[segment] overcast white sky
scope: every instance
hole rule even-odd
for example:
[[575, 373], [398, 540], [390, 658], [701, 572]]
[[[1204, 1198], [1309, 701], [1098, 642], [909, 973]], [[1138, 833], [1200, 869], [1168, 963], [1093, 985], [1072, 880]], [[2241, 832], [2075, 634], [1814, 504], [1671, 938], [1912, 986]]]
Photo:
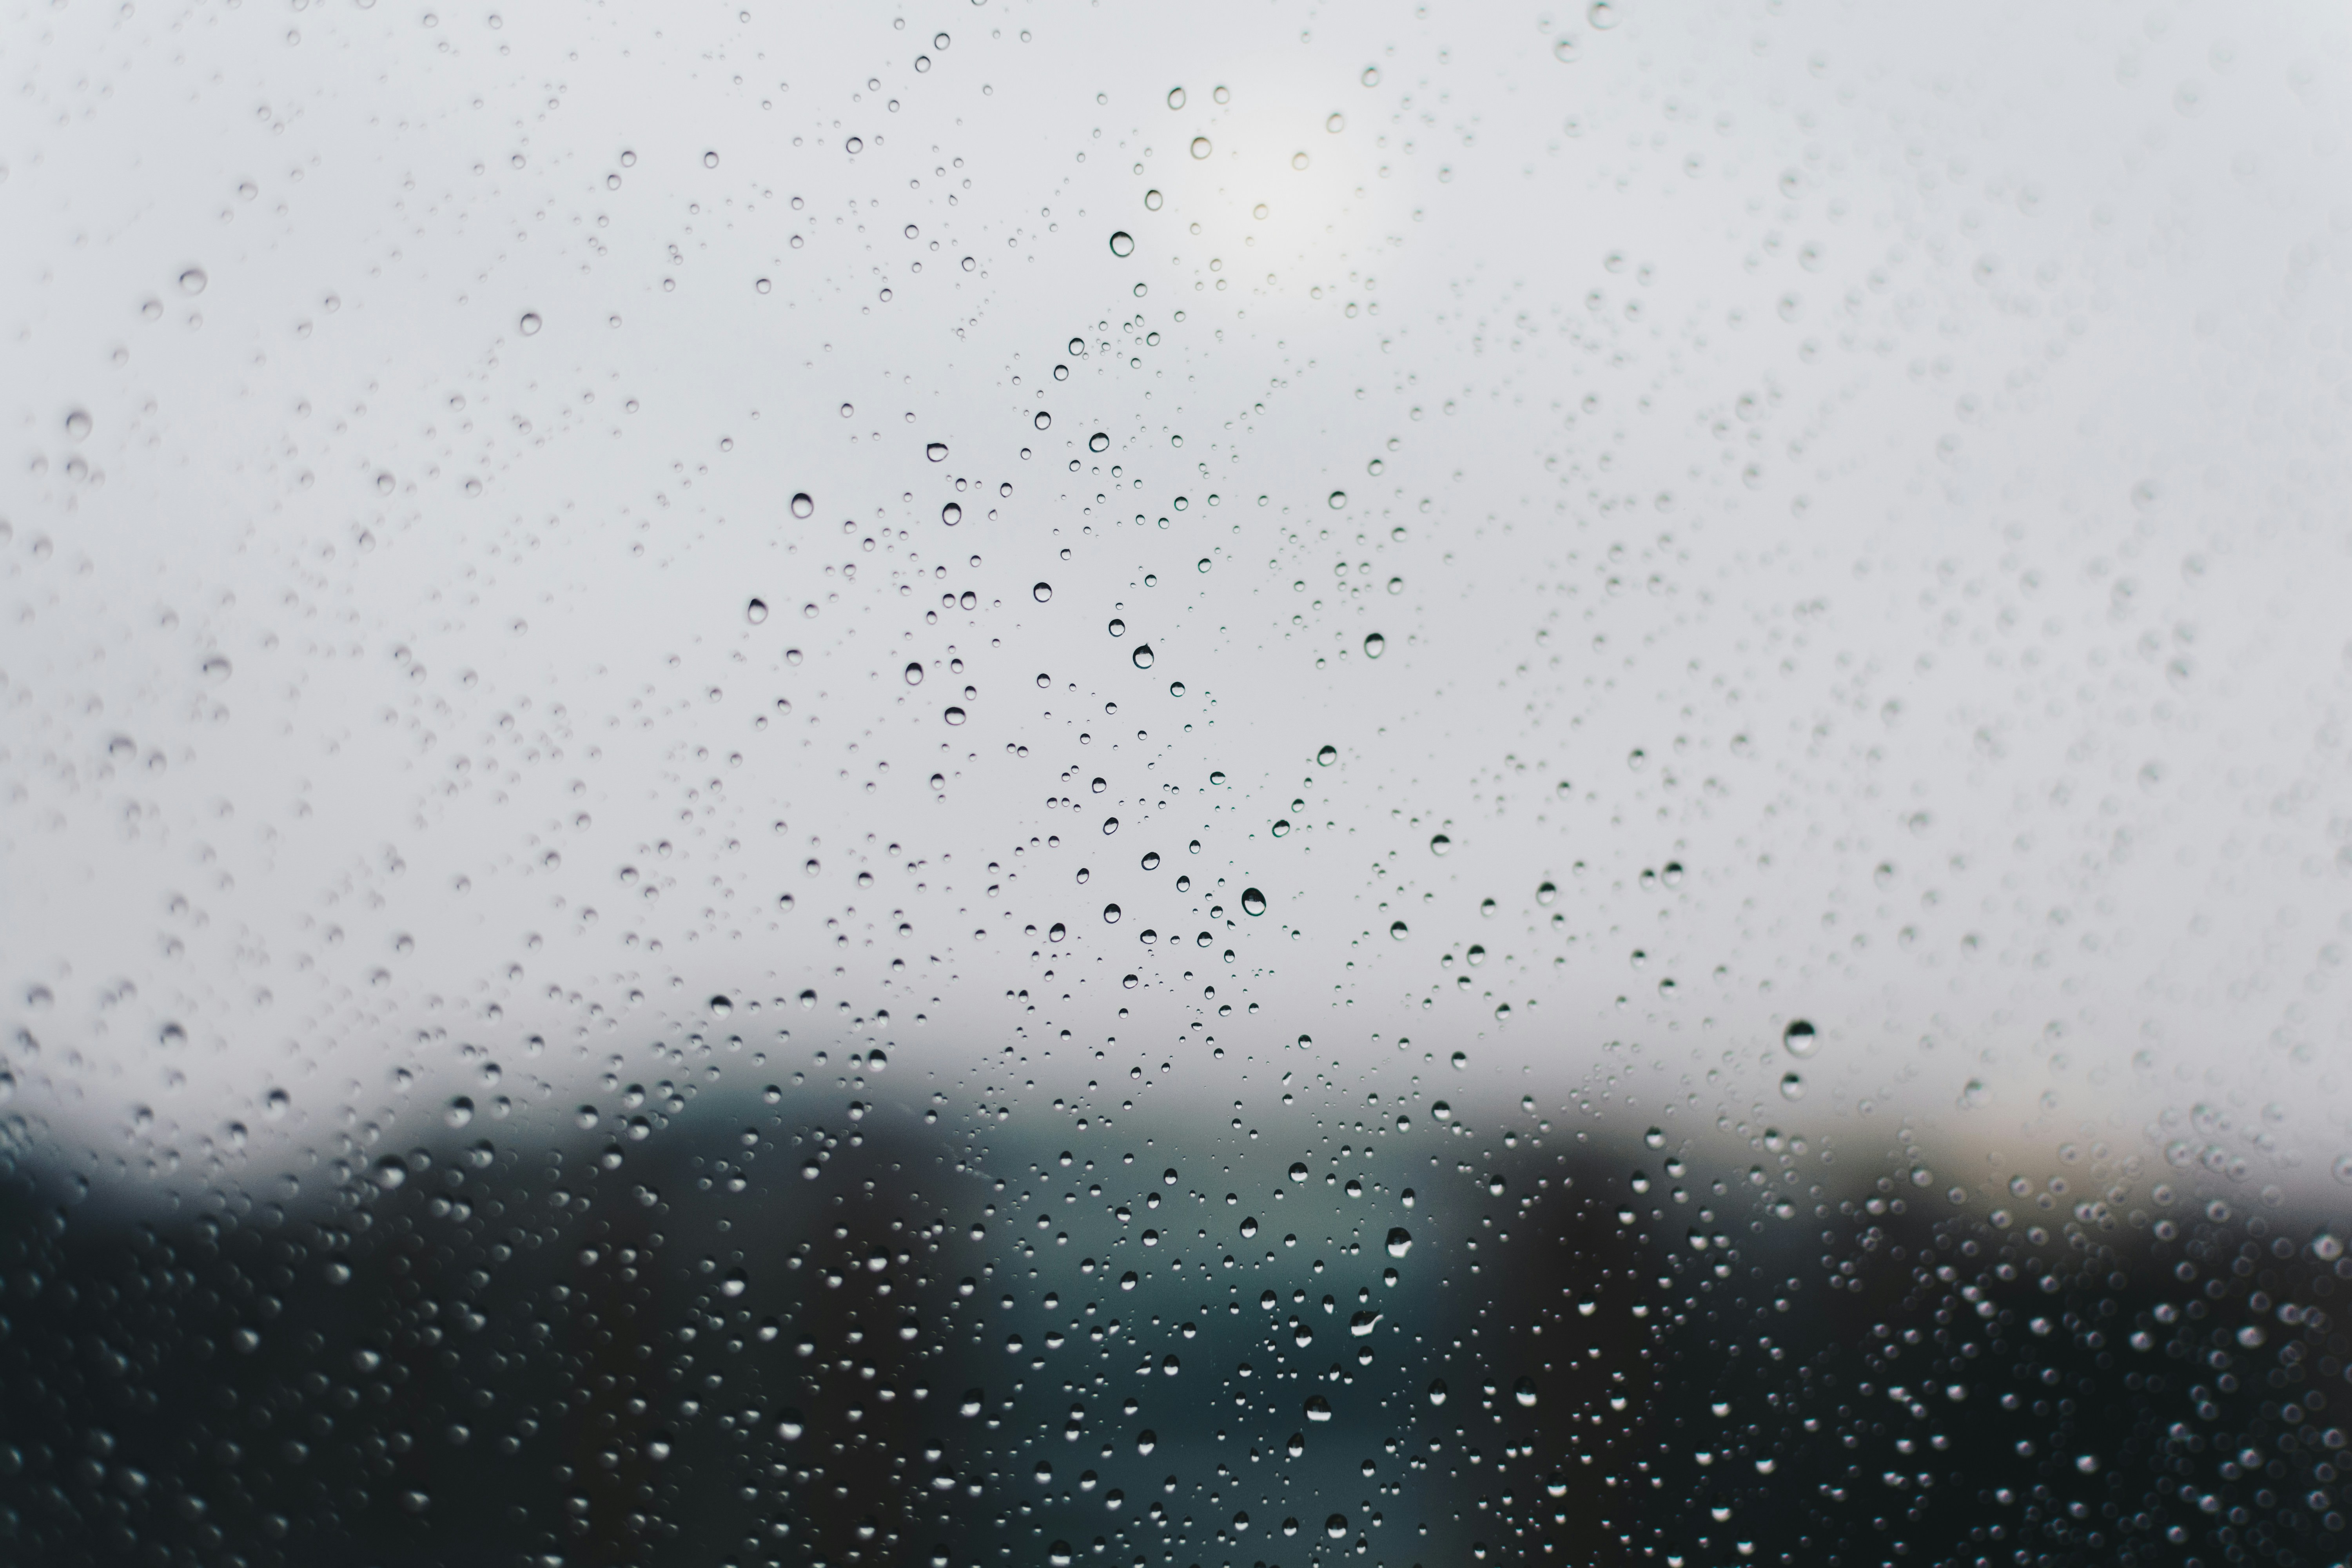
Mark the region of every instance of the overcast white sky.
[[1179, 1055], [1204, 1126], [1268, 1089], [1249, 1058], [1351, 1078], [1405, 1051], [1468, 1107], [1596, 1095], [1632, 1131], [1676, 1108], [1684, 1136], [1772, 1117], [1877, 1148], [1895, 1120], [2007, 1170], [2086, 1136], [2245, 1162], [2242, 1181], [2326, 1191], [2352, 1142], [2343, 967], [2352, 829], [2345, 772], [2346, 31], [2327, 7], [1096, 6], [492, 8], [376, 5], [21, 7], [0, 29], [0, 965], [18, 1139], [103, 1179], [247, 1135], [240, 1170], [369, 1129], [429, 1126], [451, 1097], [598, 1108], [697, 1030], [789, 1065], [885, 1041], [906, 1093], [1043, 1102]]

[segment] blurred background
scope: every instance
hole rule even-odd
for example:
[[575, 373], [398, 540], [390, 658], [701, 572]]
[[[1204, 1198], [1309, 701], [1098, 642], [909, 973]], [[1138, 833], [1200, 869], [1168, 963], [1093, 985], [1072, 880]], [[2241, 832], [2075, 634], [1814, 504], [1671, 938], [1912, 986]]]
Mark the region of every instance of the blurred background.
[[674, 8], [655, 12], [208, 1], [26, 8], [0, 31], [0, 1541], [34, 1563], [1430, 1564], [1458, 1562], [2342, 1564], [2352, 1153], [2346, 786], [2347, 29], [2327, 7], [1390, 6]]

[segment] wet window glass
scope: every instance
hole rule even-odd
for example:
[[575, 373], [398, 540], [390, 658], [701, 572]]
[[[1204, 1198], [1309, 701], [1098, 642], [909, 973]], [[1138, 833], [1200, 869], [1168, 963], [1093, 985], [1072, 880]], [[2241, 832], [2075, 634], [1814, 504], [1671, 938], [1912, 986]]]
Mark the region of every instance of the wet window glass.
[[2347, 35], [2324, 7], [1582, 4], [562, 7], [407, 0], [149, 0], [21, 7], [0, 54], [0, 1558], [30, 1563], [1217, 1565], [2335, 1563], [2344, 1558], [2352, 1409], [2352, 860]]

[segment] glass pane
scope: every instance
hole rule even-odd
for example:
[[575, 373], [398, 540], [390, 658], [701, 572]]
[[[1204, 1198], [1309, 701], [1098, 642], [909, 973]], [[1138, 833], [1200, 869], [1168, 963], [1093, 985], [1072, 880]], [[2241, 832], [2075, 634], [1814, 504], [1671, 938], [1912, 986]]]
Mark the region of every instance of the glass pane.
[[0, 657], [0, 1542], [22, 1563], [1234, 1564], [2327, 1563], [2343, 1555], [2351, 1159], [2345, 752], [2346, 36], [2319, 8], [1660, 6], [571, 8], [192, 2], [28, 12], [6, 42]]

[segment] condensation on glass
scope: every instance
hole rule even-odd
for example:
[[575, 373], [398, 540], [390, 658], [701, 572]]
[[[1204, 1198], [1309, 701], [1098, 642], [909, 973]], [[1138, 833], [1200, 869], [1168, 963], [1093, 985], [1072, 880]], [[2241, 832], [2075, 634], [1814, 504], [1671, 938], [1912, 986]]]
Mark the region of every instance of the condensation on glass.
[[2326, 1563], [2343, 1557], [2352, 1151], [2347, 494], [2347, 37], [2324, 8], [1248, 5], [605, 8], [204, 1], [26, 9], [0, 43], [0, 1554], [18, 1563], [551, 1564]]

